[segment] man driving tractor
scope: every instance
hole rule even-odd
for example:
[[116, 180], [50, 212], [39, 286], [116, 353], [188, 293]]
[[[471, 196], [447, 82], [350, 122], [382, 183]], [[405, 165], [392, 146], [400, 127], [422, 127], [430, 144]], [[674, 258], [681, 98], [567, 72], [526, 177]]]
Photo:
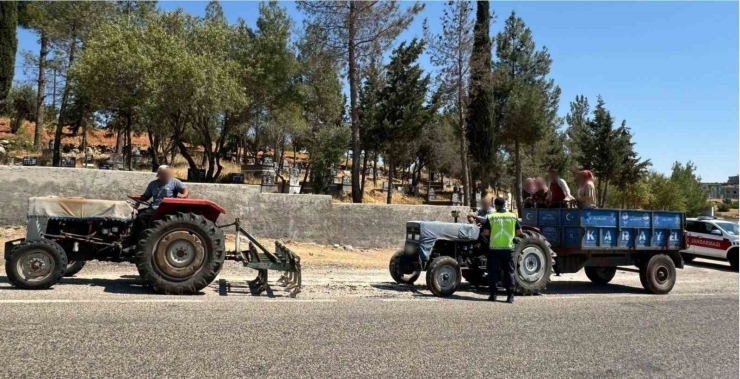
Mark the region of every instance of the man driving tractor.
[[187, 198], [189, 194], [189, 190], [183, 182], [173, 177], [173, 172], [170, 166], [162, 165], [157, 168], [157, 179], [151, 181], [142, 195], [129, 195], [129, 198], [140, 202], [144, 202], [151, 199], [151, 206], [138, 212], [137, 217], [133, 226], [132, 237], [135, 241], [141, 231], [146, 229], [154, 214], [164, 198]]

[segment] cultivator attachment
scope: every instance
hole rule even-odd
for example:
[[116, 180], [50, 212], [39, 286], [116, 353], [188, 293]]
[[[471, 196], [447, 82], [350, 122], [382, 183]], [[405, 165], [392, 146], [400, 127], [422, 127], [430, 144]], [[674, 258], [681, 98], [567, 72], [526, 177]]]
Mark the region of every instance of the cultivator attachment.
[[[248, 288], [251, 295], [258, 295], [266, 291], [271, 291], [268, 282], [268, 270], [283, 271], [283, 275], [275, 283], [288, 291], [291, 297], [295, 297], [301, 290], [301, 272], [300, 257], [279, 241], [275, 241], [275, 253], [271, 253], [250, 234], [241, 228], [239, 219], [236, 219], [235, 223], [221, 226], [223, 228], [235, 225], [236, 232], [235, 251], [226, 252], [226, 259], [240, 261], [244, 266], [257, 270], [258, 274], [254, 280], [246, 281], [246, 285], [241, 285], [229, 282], [223, 279], [219, 279], [219, 295], [226, 295], [234, 289], [239, 288]], [[249, 240], [249, 247], [246, 251], [241, 249], [242, 235]]]

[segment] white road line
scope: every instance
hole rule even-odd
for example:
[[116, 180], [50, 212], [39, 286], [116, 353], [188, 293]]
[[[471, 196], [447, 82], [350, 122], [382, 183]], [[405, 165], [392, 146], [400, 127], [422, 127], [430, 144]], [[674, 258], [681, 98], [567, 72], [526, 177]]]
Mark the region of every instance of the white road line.
[[35, 304], [58, 303], [74, 304], [75, 303], [200, 303], [204, 300], [192, 299], [131, 299], [109, 300], [102, 299], [98, 300], [84, 299], [6, 299], [4, 300], [0, 300], [0, 304]]

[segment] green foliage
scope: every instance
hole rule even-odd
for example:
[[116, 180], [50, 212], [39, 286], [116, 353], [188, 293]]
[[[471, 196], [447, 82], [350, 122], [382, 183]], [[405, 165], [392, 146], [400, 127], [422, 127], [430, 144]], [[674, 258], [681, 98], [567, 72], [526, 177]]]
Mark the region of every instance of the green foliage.
[[674, 162], [670, 179], [672, 183], [682, 195], [685, 201], [685, 210], [688, 216], [698, 216], [707, 206], [707, 197], [700, 185], [701, 179], [696, 173], [696, 166], [690, 161], [684, 165], [679, 162]]
[[717, 211], [720, 212], [727, 212], [730, 210], [730, 206], [729, 205], [724, 203], [720, 203], [717, 207]]
[[14, 75], [15, 65], [15, 59], [18, 42], [16, 32], [16, 28], [18, 20], [18, 5], [16, 1], [5, 1], [0, 3], [0, 113], [3, 109], [3, 103], [9, 93]]
[[469, 151], [474, 161], [486, 167], [491, 163], [495, 155], [494, 137], [495, 133], [494, 126], [494, 112], [493, 108], [494, 102], [492, 68], [492, 42], [489, 34], [491, 20], [490, 5], [489, 1], [477, 1], [476, 18], [474, 29], [474, 40], [470, 62], [470, 75], [469, 98], [466, 125], [466, 137], [469, 142]]
[[36, 91], [31, 85], [25, 84], [24, 85], [16, 86], [11, 89], [7, 99], [7, 104], [9, 112], [12, 118], [11, 123], [11, 132], [16, 133], [20, 128], [22, 121], [26, 120], [30, 121], [34, 119], [36, 112]]
[[654, 172], [650, 172], [647, 177], [647, 182], [649, 186], [650, 196], [644, 204], [644, 209], [656, 210], [687, 211], [687, 202], [680, 188], [677, 187], [674, 181], [662, 174]]
[[560, 88], [548, 77], [552, 60], [548, 51], [545, 47], [537, 51], [531, 32], [522, 19], [513, 12], [505, 22], [504, 30], [496, 35], [496, 55], [497, 59], [494, 63], [494, 121], [500, 133], [499, 137], [502, 142], [507, 144], [507, 149], [514, 162], [514, 195], [517, 201], [517, 208], [522, 209], [521, 189], [522, 185], [522, 177], [523, 147], [533, 145], [542, 140], [559, 127], [561, 121], [557, 116]]
[[[427, 102], [427, 95], [429, 91], [430, 77], [424, 73], [417, 61], [424, 48], [424, 43], [414, 39], [410, 44], [402, 43], [393, 52], [390, 62], [386, 67], [386, 84], [379, 94], [380, 106], [378, 111], [379, 125], [381, 125], [380, 135], [384, 142], [386, 163], [389, 173], [389, 182], [392, 182], [393, 171], [397, 164], [405, 159], [409, 159], [409, 145], [421, 132], [423, 128], [434, 115], [439, 102], [437, 94], [431, 101]], [[388, 203], [391, 199], [389, 190]]]

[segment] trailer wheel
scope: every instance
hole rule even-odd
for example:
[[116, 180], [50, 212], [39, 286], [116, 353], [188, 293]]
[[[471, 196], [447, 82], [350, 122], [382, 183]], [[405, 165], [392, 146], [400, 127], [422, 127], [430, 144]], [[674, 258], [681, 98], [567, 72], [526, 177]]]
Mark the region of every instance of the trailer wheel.
[[528, 232], [521, 237], [515, 238], [515, 252], [514, 256], [515, 270], [515, 278], [517, 286], [517, 292], [522, 295], [530, 295], [537, 294], [544, 290], [550, 279], [553, 269], [555, 263], [554, 259], [556, 255], [552, 250], [549, 243], [544, 236], [538, 233]]
[[616, 273], [616, 267], [585, 267], [585, 272], [587, 277], [595, 284], [604, 285], [610, 282], [614, 277]]
[[653, 294], [666, 294], [670, 292], [675, 284], [676, 278], [676, 271], [674, 262], [671, 258], [664, 254], [656, 254], [651, 257], [644, 264], [640, 265], [640, 271], [639, 273], [641, 282], [645, 290]]
[[434, 259], [431, 263], [426, 274], [426, 280], [428, 289], [435, 295], [441, 297], [446, 297], [452, 295], [460, 285], [462, 277], [461, 269], [458, 263], [453, 257], [443, 256]]
[[404, 253], [401, 249], [393, 255], [390, 261], [389, 265], [389, 269], [391, 276], [396, 283], [401, 284], [406, 284], [410, 285], [414, 283], [419, 277], [421, 273], [420, 271], [405, 272], [401, 266], [400, 261]]
[[35, 240], [26, 240], [15, 247], [11, 252], [5, 263], [5, 268], [8, 279], [10, 283], [19, 288], [28, 289], [47, 289], [59, 282], [64, 274], [67, 263], [67, 257], [65, 252], [61, 246], [53, 241], [45, 239], [37, 239]]
[[67, 277], [71, 277], [80, 272], [85, 265], [87, 261], [68, 261], [65, 271], [64, 276]]
[[143, 232], [142, 239], [138, 242], [137, 261], [137, 268], [144, 282], [158, 292], [168, 294], [194, 294], [206, 287], [214, 280], [222, 268], [225, 257], [223, 231], [212, 222], [201, 215], [190, 213], [176, 213], [154, 222], [151, 227]]
[[473, 286], [477, 286], [479, 287], [488, 285], [488, 279], [485, 271], [478, 269], [473, 269], [469, 268], [466, 270], [462, 271], [462, 277]]

